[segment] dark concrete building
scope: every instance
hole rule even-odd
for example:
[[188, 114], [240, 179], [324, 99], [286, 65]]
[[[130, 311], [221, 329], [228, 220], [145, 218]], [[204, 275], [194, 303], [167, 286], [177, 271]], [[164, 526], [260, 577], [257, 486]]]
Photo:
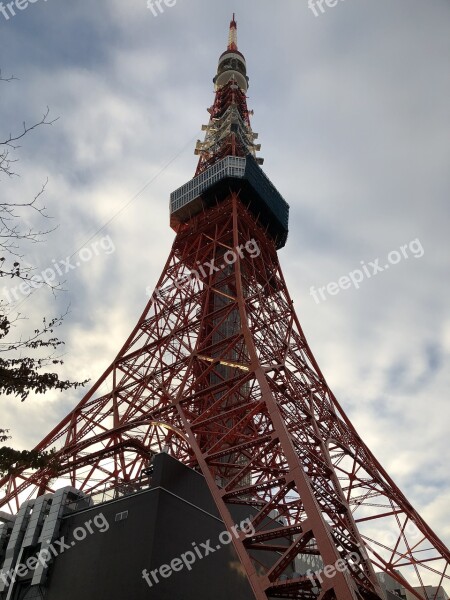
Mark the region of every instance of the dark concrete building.
[[[156, 455], [147, 479], [124, 489], [109, 491], [111, 499], [87, 497], [70, 487], [25, 503], [15, 518], [1, 513], [0, 518], [4, 523], [0, 527], [0, 600], [125, 600], [172, 600], [180, 598], [187, 600], [209, 599], [213, 593], [215, 600], [251, 600], [253, 595], [231, 542], [231, 537], [219, 516], [203, 476], [165, 454]], [[241, 531], [250, 536], [252, 529], [248, 507], [233, 506], [236, 536]], [[265, 553], [259, 559], [266, 561]]]

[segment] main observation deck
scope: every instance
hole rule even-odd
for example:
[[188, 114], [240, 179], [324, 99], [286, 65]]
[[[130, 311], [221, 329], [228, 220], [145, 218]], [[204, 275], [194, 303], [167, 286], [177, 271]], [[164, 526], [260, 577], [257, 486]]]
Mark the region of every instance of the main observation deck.
[[194, 216], [225, 199], [232, 192], [237, 192], [242, 202], [254, 215], [259, 223], [267, 232], [274, 241], [277, 249], [283, 248], [287, 240], [289, 215], [289, 206], [250, 154], [245, 158], [230, 156], [225, 157], [173, 192], [170, 197], [170, 205], [171, 225], [176, 231], [180, 224], [186, 223]]

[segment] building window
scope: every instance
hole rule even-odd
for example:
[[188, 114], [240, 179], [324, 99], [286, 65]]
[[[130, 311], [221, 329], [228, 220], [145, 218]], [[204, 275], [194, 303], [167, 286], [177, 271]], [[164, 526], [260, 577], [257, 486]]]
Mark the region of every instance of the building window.
[[122, 511], [124, 512], [117, 513], [115, 517], [115, 522], [121, 521], [127, 519], [128, 517], [128, 511]]

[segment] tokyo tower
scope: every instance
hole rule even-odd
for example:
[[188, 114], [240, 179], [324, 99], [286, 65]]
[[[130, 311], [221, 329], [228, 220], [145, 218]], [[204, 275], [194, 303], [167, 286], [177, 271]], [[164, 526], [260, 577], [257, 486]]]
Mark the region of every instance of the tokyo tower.
[[327, 384], [305, 338], [276, 254], [287, 243], [289, 206], [262, 170], [256, 133], [252, 130], [246, 96], [249, 83], [245, 57], [238, 49], [236, 20], [232, 16], [227, 49], [221, 54], [214, 82], [215, 95], [203, 141], [197, 143], [198, 164], [194, 178], [170, 195], [170, 224], [177, 235], [154, 292], [131, 334], [107, 370], [74, 409], [61, 421], [35, 449], [42, 451], [57, 448], [56, 460], [48, 467], [32, 472], [20, 468], [0, 482], [6, 493], [0, 500], [2, 509], [15, 514], [24, 500], [50, 493], [67, 484], [89, 495], [136, 484], [150, 468], [154, 455], [165, 452], [202, 474], [228, 531], [235, 525], [230, 511], [232, 504], [251, 507], [255, 532], [251, 537], [232, 537], [241, 568], [256, 599], [284, 598], [312, 600], [385, 600], [376, 572], [386, 573], [406, 590], [410, 599], [437, 600], [439, 587], [450, 584], [450, 552], [408, 501], [359, 436]]

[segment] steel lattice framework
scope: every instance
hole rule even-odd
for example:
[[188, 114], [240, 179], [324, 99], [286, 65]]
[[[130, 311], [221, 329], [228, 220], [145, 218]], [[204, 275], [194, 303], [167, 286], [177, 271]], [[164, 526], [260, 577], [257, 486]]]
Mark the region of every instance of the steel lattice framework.
[[[23, 499], [54, 490], [63, 481], [87, 493], [103, 492], [105, 488], [135, 482], [149, 465], [155, 453], [165, 451], [204, 475], [227, 529], [234, 525], [229, 506], [236, 504], [253, 507], [255, 535], [232, 541], [256, 599], [283, 598], [330, 600], [384, 599], [375, 574], [374, 567], [392, 576], [417, 599], [433, 600], [438, 592], [427, 592], [425, 585], [431, 581], [437, 588], [450, 580], [450, 552], [410, 504], [356, 432], [328, 386], [307, 343], [282, 274], [274, 240], [270, 238], [257, 215], [249, 209], [238, 191], [230, 190], [227, 195], [178, 226], [176, 238], [154, 294], [122, 349], [105, 373], [74, 410], [37, 446], [38, 451], [58, 447], [58, 465], [30, 473], [21, 470], [0, 482], [7, 490], [0, 504], [15, 512]], [[342, 565], [332, 577], [292, 573], [292, 565], [297, 556], [322, 570], [329, 565]], [[255, 560], [255, 549], [278, 557], [275, 562]], [[277, 514], [278, 527], [268, 526], [267, 516]]]

